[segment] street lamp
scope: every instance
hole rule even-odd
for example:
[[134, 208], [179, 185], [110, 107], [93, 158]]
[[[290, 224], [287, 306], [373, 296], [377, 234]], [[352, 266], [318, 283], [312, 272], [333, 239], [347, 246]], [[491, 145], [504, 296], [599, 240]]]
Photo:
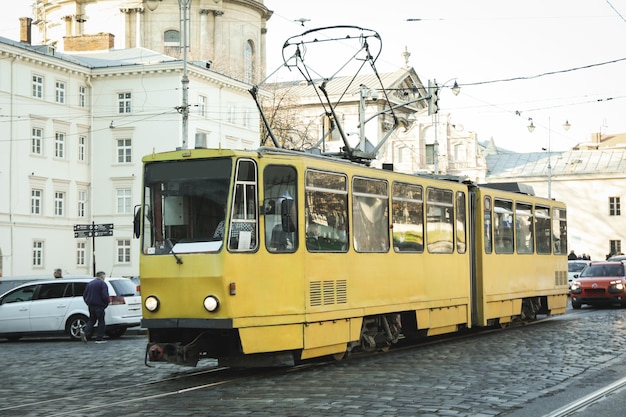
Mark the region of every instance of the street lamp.
[[[542, 147], [542, 150], [547, 150], [548, 154], [548, 163], [547, 167], [548, 183], [548, 198], [551, 199], [551, 179], [552, 175], [551, 156], [551, 120], [548, 116], [548, 145], [547, 149]], [[532, 118], [529, 118], [529, 124], [527, 127], [530, 133], [531, 133], [535, 130], [535, 126]], [[571, 125], [567, 119], [562, 126], [565, 131], [567, 131], [570, 129]]]
[[460, 87], [454, 77], [439, 86], [435, 80], [431, 83], [429, 80], [429, 87], [430, 99], [428, 109], [429, 107], [429, 114], [434, 115], [434, 124], [435, 130], [433, 147], [434, 167], [434, 174], [439, 175], [438, 150], [439, 145], [437, 136], [438, 126], [438, 99], [439, 91], [443, 88], [450, 82], [454, 80], [454, 85], [450, 88], [455, 96], [460, 93]]

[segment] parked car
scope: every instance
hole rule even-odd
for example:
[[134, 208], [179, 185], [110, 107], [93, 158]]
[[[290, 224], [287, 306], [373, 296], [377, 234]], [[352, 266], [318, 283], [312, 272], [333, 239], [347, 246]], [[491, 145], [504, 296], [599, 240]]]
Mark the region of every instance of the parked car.
[[626, 261], [626, 255], [622, 255], [624, 254], [620, 255], [615, 255], [611, 257], [608, 258], [607, 261]]
[[[89, 316], [88, 308], [82, 297], [85, 287], [92, 278], [65, 278], [59, 279], [29, 282], [18, 286], [0, 296], [0, 338], [16, 340], [24, 336], [41, 335], [67, 335], [72, 339], [80, 340], [80, 331], [85, 325]], [[142, 317], [141, 308], [141, 297], [136, 295], [136, 285], [127, 278], [106, 278], [110, 296], [110, 303], [105, 311], [106, 333], [110, 338], [117, 338], [122, 336], [128, 328], [139, 326]]]
[[574, 309], [580, 309], [583, 304], [596, 305], [602, 304], [607, 305], [618, 304], [626, 307], [626, 269], [623, 262], [614, 262], [604, 261], [602, 262], [591, 262], [578, 276], [572, 283], [570, 290], [571, 304]]
[[588, 260], [568, 260], [568, 285], [571, 290], [571, 284], [584, 268], [592, 262]]

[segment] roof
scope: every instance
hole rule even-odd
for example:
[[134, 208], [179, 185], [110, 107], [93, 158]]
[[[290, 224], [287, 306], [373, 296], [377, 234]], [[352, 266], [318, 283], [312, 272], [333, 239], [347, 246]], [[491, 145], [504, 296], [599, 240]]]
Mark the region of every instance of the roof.
[[501, 153], [487, 156], [486, 159], [488, 168], [487, 179], [532, 177], [546, 175], [549, 163], [551, 166], [553, 176], [584, 175], [603, 173], [604, 174], [624, 174], [626, 170], [626, 150], [620, 149], [613, 150], [589, 150], [560, 152], [516, 153]]
[[143, 65], [177, 61], [181, 60], [141, 47], [134, 48], [88, 52], [78, 52], [70, 54], [58, 52], [55, 48], [47, 45], [34, 45], [9, 39], [0, 36], [0, 43], [8, 45], [35, 53], [92, 69], [97, 68], [115, 67], [131, 65]]
[[[336, 77], [329, 80], [326, 86], [326, 90], [329, 96], [338, 96], [344, 94], [352, 96], [345, 99], [359, 100], [353, 95], [358, 92], [360, 84], [373, 89], [381, 89], [381, 84], [386, 88], [424, 88], [421, 84], [418, 76], [412, 68], [405, 68], [390, 73], [374, 74], [361, 74], [354, 77], [350, 76], [346, 76]], [[294, 95], [298, 97], [317, 97], [315, 90], [305, 80], [299, 81], [269, 83], [280, 89], [285, 89], [289, 88]], [[312, 80], [318, 87], [324, 80], [322, 79]], [[412, 78], [410, 85], [404, 85], [408, 77]], [[352, 90], [345, 92], [349, 85]]]

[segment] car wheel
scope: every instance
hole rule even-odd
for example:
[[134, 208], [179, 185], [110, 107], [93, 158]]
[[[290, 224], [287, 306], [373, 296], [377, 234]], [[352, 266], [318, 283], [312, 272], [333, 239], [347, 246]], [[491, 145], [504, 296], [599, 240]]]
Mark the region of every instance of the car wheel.
[[582, 304], [580, 302], [572, 301], [572, 308], [575, 309], [581, 309]]
[[125, 334], [126, 332], [126, 328], [117, 328], [115, 329], [106, 331], [106, 335], [113, 339], [119, 338]]
[[72, 340], [80, 340], [80, 332], [85, 326], [88, 320], [86, 316], [81, 314], [72, 315], [68, 320], [66, 324], [66, 332]]

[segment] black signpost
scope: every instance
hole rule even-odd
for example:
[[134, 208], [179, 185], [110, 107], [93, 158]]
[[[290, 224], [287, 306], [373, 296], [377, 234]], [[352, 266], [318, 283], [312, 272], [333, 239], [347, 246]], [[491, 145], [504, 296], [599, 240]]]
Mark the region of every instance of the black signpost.
[[96, 277], [96, 266], [95, 243], [95, 238], [105, 236], [113, 236], [114, 224], [96, 224], [93, 221], [92, 224], [80, 224], [74, 225], [74, 234], [75, 238], [83, 238], [92, 237], [92, 248], [93, 270], [93, 276]]

